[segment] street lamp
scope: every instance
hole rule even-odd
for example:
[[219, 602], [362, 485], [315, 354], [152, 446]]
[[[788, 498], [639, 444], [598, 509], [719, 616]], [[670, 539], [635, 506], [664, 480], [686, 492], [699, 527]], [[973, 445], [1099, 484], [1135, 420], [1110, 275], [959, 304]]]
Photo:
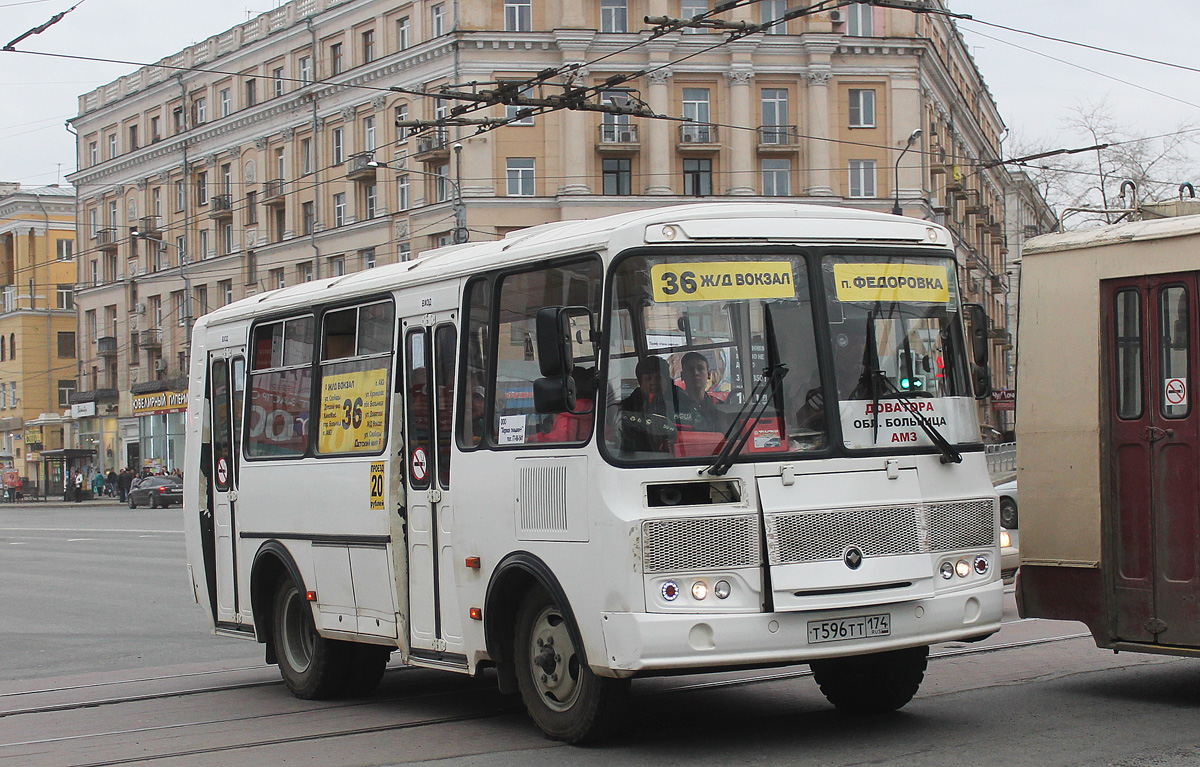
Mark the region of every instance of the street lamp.
[[903, 215], [899, 200], [899, 186], [898, 169], [900, 162], [904, 155], [916, 142], [922, 135], [922, 129], [916, 128], [910, 135], [907, 140], [906, 145], [897, 158], [894, 167], [894, 205], [892, 211], [893, 215]]
[[[435, 178], [450, 185], [453, 195], [452, 203], [455, 219], [455, 228], [453, 234], [453, 244], [465, 244], [469, 239], [469, 231], [466, 226], [465, 213], [465, 208], [459, 183], [449, 177], [436, 173], [409, 168], [393, 168], [387, 163], [372, 158], [366, 163], [367, 167], [378, 168], [388, 168], [400, 173], [414, 173]], [[455, 143], [454, 150], [458, 161], [456, 165], [461, 166], [460, 154], [463, 146], [459, 143]]]

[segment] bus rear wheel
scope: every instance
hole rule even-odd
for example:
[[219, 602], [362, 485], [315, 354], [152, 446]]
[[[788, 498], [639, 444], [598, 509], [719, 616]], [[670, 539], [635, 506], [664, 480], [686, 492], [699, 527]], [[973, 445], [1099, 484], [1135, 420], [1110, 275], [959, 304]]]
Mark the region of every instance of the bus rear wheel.
[[913, 698], [920, 687], [927, 664], [928, 646], [864, 655], [814, 661], [810, 663], [814, 678], [826, 698], [839, 710], [850, 713], [877, 714], [898, 710]]
[[611, 730], [629, 687], [629, 681], [596, 676], [588, 667], [572, 638], [566, 614], [544, 590], [536, 589], [525, 597], [517, 616], [513, 653], [519, 690], [529, 715], [548, 738], [574, 744], [593, 742], [601, 738]]
[[323, 638], [316, 631], [312, 617], [312, 610], [302, 590], [290, 579], [285, 579], [278, 588], [274, 604], [272, 641], [276, 657], [284, 683], [295, 696], [304, 699], [326, 699], [336, 697], [344, 690], [351, 659], [343, 643]]

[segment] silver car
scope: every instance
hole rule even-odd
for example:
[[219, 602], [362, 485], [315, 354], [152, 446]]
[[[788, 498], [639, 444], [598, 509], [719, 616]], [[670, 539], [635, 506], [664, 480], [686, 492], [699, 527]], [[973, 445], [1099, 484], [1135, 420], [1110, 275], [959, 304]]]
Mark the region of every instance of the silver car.
[[994, 486], [1000, 497], [1001, 545], [1001, 572], [1004, 582], [1008, 583], [1012, 582], [1019, 564], [1018, 498], [1017, 487], [1017, 480], [1014, 478]]

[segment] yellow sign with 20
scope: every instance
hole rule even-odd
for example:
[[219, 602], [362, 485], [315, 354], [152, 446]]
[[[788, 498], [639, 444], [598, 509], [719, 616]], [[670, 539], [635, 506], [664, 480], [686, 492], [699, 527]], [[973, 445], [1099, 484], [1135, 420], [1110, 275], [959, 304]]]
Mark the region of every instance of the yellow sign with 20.
[[697, 262], [656, 264], [650, 267], [655, 302], [752, 299], [793, 298], [796, 292], [793, 276], [793, 267], [791, 261], [726, 261], [722, 262]]

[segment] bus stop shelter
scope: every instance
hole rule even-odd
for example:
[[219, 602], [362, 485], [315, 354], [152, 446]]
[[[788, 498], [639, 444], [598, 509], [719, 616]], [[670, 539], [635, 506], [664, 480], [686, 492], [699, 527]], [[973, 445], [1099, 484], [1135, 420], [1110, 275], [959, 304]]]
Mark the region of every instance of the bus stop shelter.
[[[61, 448], [63, 449], [46, 450], [41, 452], [42, 468], [42, 496], [47, 499], [50, 495], [62, 495], [64, 500], [68, 500], [66, 495], [67, 485], [72, 471], [78, 470], [94, 460], [96, 449]], [[59, 471], [52, 471], [52, 464], [58, 464]], [[86, 497], [90, 497], [90, 488], [85, 487]], [[51, 477], [55, 477], [55, 483], [51, 485]]]

